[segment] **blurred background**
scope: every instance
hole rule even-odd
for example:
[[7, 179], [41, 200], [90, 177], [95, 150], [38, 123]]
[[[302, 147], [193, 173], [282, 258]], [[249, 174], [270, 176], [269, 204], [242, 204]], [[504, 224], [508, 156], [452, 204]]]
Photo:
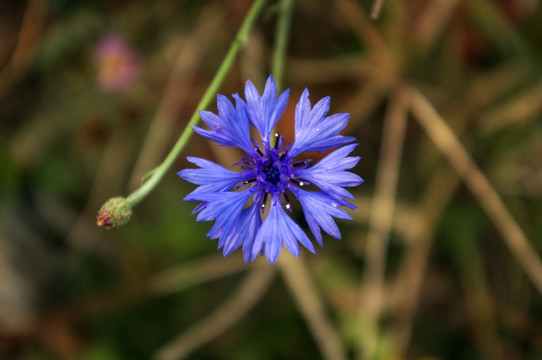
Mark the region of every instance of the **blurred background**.
[[[354, 221], [337, 221], [344, 238], [340, 241], [327, 236], [317, 256], [304, 251], [298, 260], [283, 251], [280, 262], [270, 267], [265, 260], [245, 265], [239, 253], [223, 259], [215, 241], [204, 238], [212, 223], [196, 223], [192, 204], [181, 201], [194, 187], [176, 176], [176, 172], [188, 166], [186, 155], [210, 158], [229, 168], [240, 155], [194, 136], [162, 182], [135, 210], [129, 225], [108, 231], [96, 226], [96, 213], [102, 203], [115, 195], [127, 195], [140, 185], [142, 176], [160, 163], [185, 126], [226, 53], [252, 1], [191, 1], [175, 0], [138, 1], [0, 0], [0, 359], [326, 359], [542, 359], [542, 242], [542, 75], [541, 6], [536, 0], [444, 0], [384, 1], [376, 19], [370, 18], [373, 0], [295, 0], [283, 84], [292, 94], [278, 129], [291, 141], [294, 106], [306, 86], [313, 102], [331, 95], [331, 113], [346, 112], [352, 114], [345, 132], [360, 140], [355, 153], [363, 158], [354, 170], [366, 182], [353, 190], [358, 208], [350, 212]], [[221, 94], [242, 93], [245, 80], [250, 79], [261, 89], [270, 72], [279, 2], [269, 1], [221, 88]], [[293, 216], [308, 231], [297, 203]]]

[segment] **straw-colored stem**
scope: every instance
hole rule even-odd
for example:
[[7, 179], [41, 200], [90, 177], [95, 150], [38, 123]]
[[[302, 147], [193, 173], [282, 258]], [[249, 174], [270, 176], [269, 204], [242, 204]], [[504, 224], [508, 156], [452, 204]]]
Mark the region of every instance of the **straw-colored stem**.
[[319, 295], [314, 285], [306, 265], [301, 258], [298, 259], [288, 254], [283, 254], [277, 261], [284, 279], [293, 297], [297, 304], [298, 310], [305, 319], [314, 338], [321, 352], [324, 359], [331, 360], [341, 360], [346, 359], [346, 353], [340, 339], [338, 332], [333, 326], [325, 311], [323, 301]]
[[435, 110], [422, 94], [412, 89], [412, 110], [416, 119], [443, 154], [447, 157], [451, 164], [470, 190], [478, 200], [503, 237], [506, 243], [525, 271], [541, 295], [542, 293], [542, 263], [536, 252], [528, 241], [525, 235], [502, 201], [498, 194], [472, 159], [469, 154], [446, 123]]
[[255, 265], [255, 267], [246, 277], [244, 281], [234, 293], [220, 305], [217, 309], [188, 329], [158, 351], [155, 356], [155, 360], [171, 360], [184, 358], [197, 348], [220, 335], [246, 314], [260, 299], [271, 284], [275, 273], [274, 268], [266, 264]]
[[400, 88], [391, 101], [389, 111], [385, 120], [380, 158], [377, 171], [375, 192], [369, 225], [369, 233], [367, 238], [366, 257], [367, 266], [361, 289], [360, 315], [360, 323], [361, 327], [359, 344], [360, 348], [359, 355], [361, 359], [371, 360], [378, 358], [378, 346], [380, 341], [379, 328], [379, 321], [382, 308], [387, 250], [392, 222], [399, 171], [407, 120], [408, 102], [408, 92]]
[[375, 0], [371, 13], [371, 18], [373, 19], [377, 19], [379, 16], [382, 8], [383, 2], [383, 0]]

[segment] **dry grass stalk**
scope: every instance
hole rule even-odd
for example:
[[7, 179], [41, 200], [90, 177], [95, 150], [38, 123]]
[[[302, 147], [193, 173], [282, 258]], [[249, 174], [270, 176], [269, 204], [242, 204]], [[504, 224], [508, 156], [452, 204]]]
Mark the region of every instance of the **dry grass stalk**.
[[376, 186], [369, 223], [369, 231], [365, 257], [367, 265], [361, 289], [360, 324], [361, 328], [359, 345], [361, 346], [359, 354], [362, 359], [376, 359], [380, 340], [378, 326], [382, 309], [387, 250], [392, 223], [395, 202], [395, 198], [407, 121], [407, 115], [409, 103], [408, 92], [400, 87], [391, 100], [387, 116], [385, 120], [382, 141], [382, 145], [376, 180]]
[[314, 286], [309, 270], [303, 261], [288, 254], [283, 254], [278, 261], [284, 279], [293, 297], [297, 304], [299, 312], [303, 315], [311, 331], [316, 343], [319, 347], [324, 358], [328, 360], [343, 360], [347, 359], [346, 354], [338, 333], [329, 319], [326, 314], [323, 300]]
[[231, 296], [223, 301], [220, 306], [213, 311], [206, 317], [201, 319], [195, 324], [156, 352], [154, 358], [158, 360], [171, 360], [184, 358], [201, 346], [217, 337], [246, 315], [259, 301], [271, 284], [275, 273], [274, 268], [265, 262], [264, 264], [257, 264], [249, 273], [244, 280]]
[[443, 154], [447, 157], [451, 164], [470, 190], [478, 200], [503, 237], [506, 243], [537, 289], [542, 295], [542, 264], [538, 256], [523, 232], [483, 173], [474, 162], [466, 150], [445, 122], [421, 93], [413, 88], [412, 93], [412, 110], [417, 120]]

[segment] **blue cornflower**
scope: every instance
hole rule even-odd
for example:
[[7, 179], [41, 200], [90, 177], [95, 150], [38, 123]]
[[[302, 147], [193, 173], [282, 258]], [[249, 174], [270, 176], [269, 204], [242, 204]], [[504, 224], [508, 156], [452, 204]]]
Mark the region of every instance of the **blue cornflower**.
[[[288, 101], [289, 90], [284, 91], [277, 99], [277, 90], [274, 78], [269, 76], [262, 97], [251, 82], [247, 81], [245, 87], [246, 102], [234, 93], [235, 106], [223, 95], [217, 95], [218, 116], [208, 111], [200, 111], [201, 117], [211, 130], [193, 127], [198, 134], [223, 146], [235, 146], [247, 152], [236, 165], [242, 171], [232, 171], [205, 159], [190, 157], [186, 159], [200, 168], [182, 170], [177, 174], [182, 178], [199, 186], [183, 200], [188, 201], [202, 201], [193, 211], [198, 214], [197, 221], [215, 220], [215, 224], [206, 236], [219, 239], [218, 246], [226, 256], [242, 246], [245, 261], [253, 260], [260, 254], [265, 254], [271, 264], [276, 261], [284, 245], [295, 257], [300, 255], [299, 242], [314, 254], [316, 249], [305, 233], [282, 208], [293, 211], [288, 193], [292, 193], [301, 205], [309, 227], [319, 245], [323, 246], [320, 228], [333, 237], [340, 239], [340, 231], [332, 218], [352, 219], [340, 206], [355, 208], [347, 199], [353, 199], [352, 194], [343, 188], [360, 185], [363, 181], [359, 176], [347, 171], [356, 165], [360, 158], [348, 156], [358, 144], [350, 144], [333, 151], [313, 166], [309, 168], [310, 159], [297, 159], [298, 155], [307, 151], [317, 151], [321, 152], [353, 142], [355, 138], [338, 135], [347, 123], [350, 114], [340, 113], [326, 117], [330, 102], [329, 97], [325, 97], [312, 107], [308, 98], [309, 92], [305, 89], [296, 105], [295, 118], [295, 138], [293, 144], [288, 143], [277, 133], [271, 134]], [[250, 137], [250, 125], [257, 129], [262, 138], [258, 143]], [[269, 201], [270, 207], [265, 220], [261, 220]], [[310, 184], [321, 191], [303, 190]]]

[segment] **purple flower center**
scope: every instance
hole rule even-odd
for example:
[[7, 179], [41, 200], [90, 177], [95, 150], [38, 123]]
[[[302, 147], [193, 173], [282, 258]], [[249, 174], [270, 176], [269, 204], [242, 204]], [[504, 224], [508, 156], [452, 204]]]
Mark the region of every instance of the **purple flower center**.
[[259, 176], [259, 178], [263, 177], [265, 178], [262, 185], [272, 184], [273, 185], [278, 185], [280, 179], [281, 169], [282, 167], [280, 163], [272, 161], [273, 160], [266, 159], [262, 162], [260, 158], [259, 167], [263, 166], [263, 169], [258, 169], [261, 175], [263, 172], [263, 176]]
[[288, 153], [291, 144], [286, 145], [280, 135], [281, 134], [275, 133], [275, 146], [271, 148], [268, 144], [264, 144], [264, 153], [257, 144], [254, 148], [258, 156], [254, 158], [246, 156], [244, 156], [240, 164], [245, 173], [244, 178], [243, 185], [251, 184], [253, 191], [261, 194], [256, 198], [261, 199], [261, 207], [263, 212], [268, 195], [271, 194], [273, 201], [280, 202], [280, 196], [283, 195], [285, 208], [291, 211], [291, 204], [286, 194], [287, 190], [292, 190], [292, 184], [299, 186], [303, 186], [309, 183], [298, 180], [294, 173], [294, 168], [307, 167], [309, 160], [304, 160], [293, 163]]

